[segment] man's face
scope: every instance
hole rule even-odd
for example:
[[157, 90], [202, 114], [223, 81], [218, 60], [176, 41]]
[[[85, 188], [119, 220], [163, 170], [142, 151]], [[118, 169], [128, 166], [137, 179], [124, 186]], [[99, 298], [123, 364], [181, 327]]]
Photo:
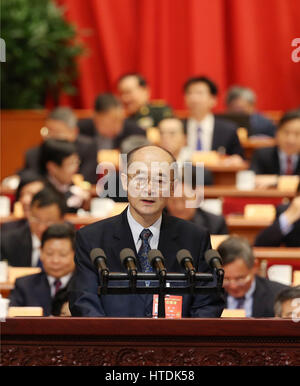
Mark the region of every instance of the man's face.
[[53, 238], [46, 241], [41, 251], [41, 256], [40, 258], [43, 264], [43, 268], [47, 274], [56, 278], [62, 277], [74, 271], [75, 267], [74, 258], [74, 251], [70, 239], [66, 238], [64, 239], [56, 238], [58, 239]]
[[213, 108], [216, 104], [216, 97], [211, 94], [209, 87], [206, 83], [202, 82], [196, 82], [198, 83], [191, 84], [188, 88], [185, 94], [185, 102], [187, 107], [191, 113], [203, 114], [203, 115], [211, 112]]
[[68, 185], [72, 183], [73, 176], [77, 173], [80, 163], [80, 162], [79, 158], [77, 154], [72, 154], [63, 160], [61, 165], [58, 165], [50, 160], [47, 164], [47, 167], [49, 175], [52, 176], [58, 181], [62, 184], [64, 184]]
[[126, 111], [129, 115], [135, 114], [141, 107], [148, 103], [149, 96], [149, 92], [147, 87], [143, 87], [139, 85], [138, 80], [135, 76], [129, 76], [122, 79], [119, 83], [118, 87], [121, 101]]
[[[192, 190], [189, 186], [182, 184], [182, 194], [176, 196], [176, 188], [174, 197], [170, 197], [167, 201], [167, 208], [170, 215], [186, 220], [192, 220], [196, 212], [196, 208], [194, 207], [187, 207], [187, 201], [192, 200], [194, 201], [196, 198], [196, 192]], [[177, 185], [178, 189], [179, 189], [179, 184]]]
[[44, 186], [43, 182], [39, 181], [34, 181], [32, 182], [27, 184], [21, 189], [19, 201], [21, 202], [23, 209], [25, 218], [26, 217], [27, 218], [29, 214], [30, 210], [30, 206], [33, 196], [37, 193], [42, 190]]
[[176, 119], [165, 119], [160, 122], [159, 126], [160, 134], [160, 145], [164, 148], [169, 151], [175, 156], [177, 156], [182, 148], [186, 145], [186, 138], [184, 134], [183, 129], [182, 122]]
[[252, 114], [254, 111], [254, 105], [248, 101], [244, 98], [239, 97], [234, 99], [228, 104], [227, 108], [228, 112], [233, 113]]
[[43, 233], [49, 226], [63, 221], [62, 215], [58, 205], [54, 203], [47, 206], [42, 207], [38, 207], [36, 202], [31, 208], [28, 218], [29, 224], [32, 232], [40, 239]]
[[300, 119], [298, 118], [285, 123], [281, 128], [277, 130], [276, 137], [279, 148], [288, 155], [296, 154], [300, 152]]
[[127, 189], [128, 195], [128, 200], [131, 206], [132, 210], [142, 217], [151, 218], [160, 215], [166, 204], [167, 196], [173, 195], [174, 189], [174, 173], [171, 169], [172, 157], [162, 149], [150, 146], [136, 151], [133, 155], [130, 163], [128, 166], [128, 175], [122, 174], [122, 182], [124, 189]]
[[125, 117], [125, 113], [123, 108], [120, 106], [118, 107], [113, 107], [108, 110], [104, 112], [95, 112], [94, 117], [94, 122], [98, 133], [103, 136], [109, 138], [114, 138], [119, 135], [122, 130], [124, 122]]
[[239, 258], [234, 261], [224, 266], [224, 280], [223, 284], [224, 288], [228, 294], [236, 298], [243, 297], [247, 293], [250, 288], [255, 276], [256, 270], [256, 266], [252, 267], [253, 268], [248, 268], [243, 259]]
[[282, 307], [281, 317], [284, 318], [299, 318], [300, 320], [300, 298], [298, 298], [294, 299], [286, 300], [286, 301], [282, 303], [281, 307]]
[[46, 120], [45, 124], [48, 130], [48, 133], [45, 139], [49, 139], [49, 138], [65, 140], [73, 142], [77, 139], [78, 131], [77, 127], [73, 128], [69, 127], [65, 122], [59, 120], [49, 119], [47, 120]]

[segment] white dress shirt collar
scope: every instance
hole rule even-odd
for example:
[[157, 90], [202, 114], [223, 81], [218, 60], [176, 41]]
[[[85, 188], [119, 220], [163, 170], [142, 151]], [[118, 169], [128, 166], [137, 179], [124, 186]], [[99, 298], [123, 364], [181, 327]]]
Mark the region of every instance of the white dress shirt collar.
[[40, 255], [40, 251], [41, 243], [40, 239], [33, 233], [31, 233], [32, 243], [32, 248], [31, 265], [32, 267], [36, 267], [38, 263]]
[[[47, 275], [47, 277], [49, 284], [51, 292], [51, 294], [52, 298], [55, 294], [55, 289], [54, 282], [59, 278], [52, 277], [54, 276]], [[70, 273], [60, 278], [59, 279], [60, 280], [62, 284], [61, 283], [60, 289], [63, 289], [68, 283], [72, 275], [72, 273]]]
[[195, 120], [197, 119], [192, 118], [188, 119], [187, 124], [187, 143], [190, 148], [194, 150], [196, 149], [197, 139], [197, 131], [198, 127], [201, 127], [201, 141], [202, 149], [200, 150], [207, 151], [211, 151], [212, 149], [213, 136], [215, 119], [213, 114], [208, 114], [200, 121]]
[[[130, 206], [129, 204], [127, 211], [127, 217], [129, 225], [133, 238], [137, 253], [141, 244], [141, 239], [139, 238], [141, 233], [145, 228], [135, 220], [130, 211]], [[162, 219], [162, 214], [157, 221], [149, 227], [145, 229], [149, 229], [152, 233], [152, 236], [150, 237], [149, 242], [152, 250], [153, 249], [157, 249], [159, 240], [160, 230]]]

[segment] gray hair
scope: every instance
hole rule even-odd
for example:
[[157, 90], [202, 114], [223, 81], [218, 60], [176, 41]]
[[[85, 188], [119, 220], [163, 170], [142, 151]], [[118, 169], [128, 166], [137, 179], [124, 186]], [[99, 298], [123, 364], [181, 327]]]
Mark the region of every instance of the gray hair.
[[51, 111], [47, 118], [48, 119], [63, 121], [69, 128], [75, 128], [77, 125], [77, 119], [71, 108], [67, 107], [59, 107]]
[[242, 237], [235, 236], [231, 236], [222, 242], [217, 249], [221, 256], [223, 262], [223, 266], [224, 266], [238, 259], [242, 259], [246, 265], [249, 269], [253, 267], [255, 258], [254, 257], [253, 252], [248, 240]]
[[280, 292], [279, 293], [275, 299], [274, 308], [274, 310], [275, 316], [280, 317], [282, 316], [282, 304], [287, 301], [300, 298], [300, 286], [295, 286], [297, 287], [292, 287], [285, 289]]
[[226, 97], [226, 102], [227, 106], [233, 101], [236, 99], [241, 98], [245, 100], [249, 103], [254, 105], [256, 102], [256, 95], [252, 89], [236, 85], [228, 89]]

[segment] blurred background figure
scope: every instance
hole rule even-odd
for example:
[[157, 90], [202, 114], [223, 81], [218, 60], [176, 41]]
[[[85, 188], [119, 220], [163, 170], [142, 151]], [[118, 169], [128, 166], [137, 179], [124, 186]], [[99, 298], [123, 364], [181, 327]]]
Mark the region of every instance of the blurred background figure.
[[[83, 175], [85, 180], [91, 183], [96, 183], [97, 151], [95, 144], [89, 137], [79, 134], [79, 129], [77, 123], [77, 119], [72, 109], [65, 107], [58, 107], [49, 114], [41, 131], [44, 140], [51, 139], [49, 138], [69, 141], [74, 143], [78, 155], [80, 160], [80, 164], [78, 172]], [[26, 152], [25, 159], [25, 169], [30, 169], [39, 172], [42, 148], [41, 145], [30, 149]]]
[[41, 238], [44, 231], [52, 224], [63, 222], [66, 209], [64, 197], [59, 193], [48, 186], [34, 195], [32, 199], [29, 212], [27, 218], [22, 225], [18, 227], [1, 234], [1, 260], [7, 260], [9, 265], [19, 267], [42, 266], [40, 259], [40, 254]]
[[88, 207], [90, 198], [90, 191], [74, 184], [74, 180], [78, 172], [80, 161], [75, 144], [64, 140], [50, 139], [43, 143], [42, 147], [41, 164], [40, 162], [41, 173], [50, 185], [64, 195], [66, 200], [67, 208], [69, 212], [76, 212], [79, 208]]
[[248, 136], [257, 136], [262, 135], [272, 137], [274, 137], [276, 128], [273, 122], [264, 116], [260, 113], [256, 111], [256, 102], [257, 98], [256, 95], [252, 89], [236, 85], [228, 89], [226, 96], [226, 104], [228, 113], [239, 114], [245, 114], [249, 115], [250, 125], [248, 132]]
[[22, 227], [26, 222], [29, 216], [31, 203], [33, 196], [45, 187], [45, 182], [43, 178], [38, 174], [32, 170], [25, 170], [20, 173], [20, 180], [15, 196], [15, 204], [18, 204], [14, 211], [16, 216], [20, 218], [19, 220], [5, 222], [1, 224], [1, 232], [4, 233], [10, 230], [16, 229], [20, 226]]
[[97, 150], [108, 149], [118, 149], [122, 141], [129, 136], [134, 135], [145, 135], [145, 132], [133, 121], [126, 119], [124, 109], [121, 103], [117, 97], [110, 93], [104, 93], [98, 95], [94, 103], [94, 114], [93, 118], [81, 119], [79, 122], [80, 132], [93, 138], [96, 143]]
[[300, 247], [300, 182], [297, 189], [296, 195], [293, 199], [290, 204], [282, 204], [276, 208], [276, 218], [274, 222], [270, 226], [263, 230], [258, 234], [254, 243], [255, 246], [264, 246], [277, 247], [281, 246], [290, 247]]
[[64, 306], [63, 314], [67, 314], [68, 292], [72, 280], [75, 267], [74, 259], [75, 251], [75, 233], [73, 228], [68, 224], [53, 224], [46, 229], [43, 234], [41, 240], [41, 254], [40, 258], [43, 264], [43, 271], [39, 273], [16, 279], [15, 286], [10, 296], [10, 306], [25, 307], [43, 307], [44, 316], [54, 315], [59, 317]]
[[128, 117], [136, 122], [143, 130], [152, 127], [157, 127], [158, 123], [164, 118], [172, 116], [172, 109], [162, 101], [154, 102], [150, 102], [150, 88], [145, 78], [141, 74], [135, 73], [129, 73], [121, 76], [118, 81], [118, 87], [119, 95]]
[[274, 311], [276, 317], [285, 318], [293, 318], [293, 320], [297, 319], [298, 322], [300, 319], [300, 286], [285, 289], [278, 294], [275, 300]]
[[[210, 234], [228, 234], [227, 226], [223, 216], [214, 214], [204, 210], [199, 207], [200, 202], [190, 208], [187, 202], [196, 202], [197, 187], [196, 184], [196, 168], [193, 167], [191, 179], [183, 175], [182, 180], [178, 182], [177, 188], [175, 188], [175, 196], [167, 199], [167, 211], [169, 215], [181, 218], [192, 222], [201, 229], [205, 228]], [[176, 189], [182, 189], [182, 194], [176, 198]]]
[[234, 155], [236, 159], [243, 157], [243, 151], [237, 133], [237, 125], [231, 122], [214, 117], [213, 110], [217, 103], [218, 87], [212, 80], [203, 76], [189, 78], [184, 85], [184, 98], [186, 106], [188, 110], [188, 117], [184, 120], [184, 124], [187, 134], [187, 144], [190, 149], [200, 151], [209, 151], [213, 150], [218, 151], [223, 154]]
[[252, 249], [249, 243], [246, 239], [236, 236], [231, 236], [224, 241], [219, 245], [218, 250], [222, 259], [224, 271], [225, 272], [223, 285], [225, 290], [227, 302], [226, 308], [231, 309], [244, 309], [247, 317], [274, 317], [274, 304], [276, 295], [282, 290], [288, 287], [280, 283], [266, 279], [257, 275], [258, 266], [258, 262], [254, 257]]
[[251, 169], [257, 174], [297, 175], [300, 175], [300, 110], [294, 110], [288, 112], [283, 115], [278, 124], [275, 137], [277, 146], [259, 149], [254, 152], [251, 163]]

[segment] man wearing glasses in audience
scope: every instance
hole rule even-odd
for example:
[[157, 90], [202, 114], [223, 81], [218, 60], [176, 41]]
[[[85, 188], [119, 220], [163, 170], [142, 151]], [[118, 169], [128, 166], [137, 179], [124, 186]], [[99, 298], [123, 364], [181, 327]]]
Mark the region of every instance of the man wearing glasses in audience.
[[226, 294], [226, 309], [244, 309], [246, 317], [274, 317], [274, 305], [276, 296], [281, 291], [289, 287], [277, 282], [266, 279], [257, 275], [258, 267], [258, 262], [254, 257], [252, 249], [250, 245], [246, 239], [236, 236], [231, 236], [219, 245], [218, 250], [222, 258], [223, 266], [225, 272], [223, 284]]

